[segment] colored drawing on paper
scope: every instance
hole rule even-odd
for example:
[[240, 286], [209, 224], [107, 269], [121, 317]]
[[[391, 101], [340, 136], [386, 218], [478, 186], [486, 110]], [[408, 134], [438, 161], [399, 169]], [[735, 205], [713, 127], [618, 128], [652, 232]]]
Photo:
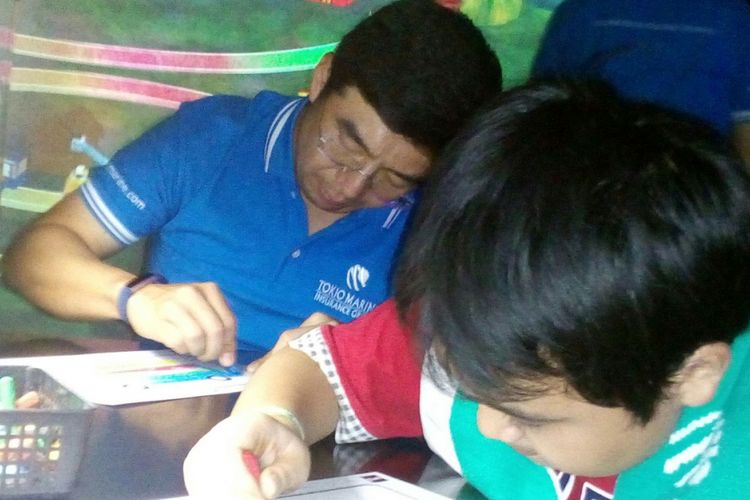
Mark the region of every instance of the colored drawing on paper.
[[174, 358], [167, 355], [163, 357], [156, 357], [145, 360], [135, 360], [129, 363], [112, 364], [101, 364], [95, 368], [102, 376], [108, 378], [114, 384], [124, 387], [141, 389], [163, 384], [170, 384], [184, 382], [211, 380], [229, 380], [233, 377], [221, 368], [214, 368], [193, 362], [187, 362], [185, 357]]
[[248, 377], [244, 371], [238, 367], [224, 368], [215, 363], [204, 363], [190, 356], [183, 356], [167, 350], [155, 351], [134, 351], [46, 357], [32, 360], [36, 366], [44, 370], [86, 401], [97, 404], [116, 405], [239, 392], [247, 382]]

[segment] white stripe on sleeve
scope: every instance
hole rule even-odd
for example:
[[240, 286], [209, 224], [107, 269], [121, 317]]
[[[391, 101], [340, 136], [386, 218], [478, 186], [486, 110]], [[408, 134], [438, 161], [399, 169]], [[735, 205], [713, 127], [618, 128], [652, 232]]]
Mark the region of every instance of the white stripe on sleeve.
[[111, 211], [104, 202], [95, 187], [91, 181], [87, 181], [80, 189], [85, 201], [95, 216], [99, 221], [118, 241], [124, 245], [129, 245], [135, 243], [139, 238], [126, 227]]

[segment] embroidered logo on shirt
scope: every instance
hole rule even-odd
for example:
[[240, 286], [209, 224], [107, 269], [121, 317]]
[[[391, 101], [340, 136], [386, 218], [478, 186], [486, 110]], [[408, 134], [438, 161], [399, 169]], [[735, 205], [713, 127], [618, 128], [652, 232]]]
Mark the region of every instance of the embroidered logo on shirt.
[[[313, 299], [318, 302], [353, 319], [358, 317], [370, 311], [375, 308], [376, 304], [359, 296], [346, 288], [334, 284], [324, 280], [320, 280], [314, 295]], [[360, 282], [359, 287], [364, 287]]]
[[693, 486], [701, 483], [710, 473], [712, 459], [719, 454], [720, 441], [723, 433], [724, 420], [721, 411], [715, 411], [693, 421], [681, 429], [674, 432], [670, 438], [670, 446], [686, 439], [685, 446], [681, 451], [664, 462], [663, 472], [668, 475], [677, 474], [676, 487], [680, 488], [688, 485]]
[[347, 287], [355, 291], [359, 291], [365, 288], [369, 277], [369, 271], [361, 265], [357, 264], [348, 269], [346, 279]]
[[106, 168], [112, 178], [117, 186], [125, 196], [138, 210], [142, 210], [145, 208], [146, 204], [129, 186], [126, 182], [123, 177], [115, 166], [116, 165], [110, 163]]

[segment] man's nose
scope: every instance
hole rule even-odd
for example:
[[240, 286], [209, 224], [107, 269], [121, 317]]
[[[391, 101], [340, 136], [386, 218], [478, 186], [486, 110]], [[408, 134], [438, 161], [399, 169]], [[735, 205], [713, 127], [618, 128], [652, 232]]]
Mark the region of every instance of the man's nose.
[[340, 171], [337, 180], [341, 193], [350, 199], [360, 196], [371, 187], [371, 179], [377, 168], [374, 164], [372, 164], [359, 169], [349, 169]]

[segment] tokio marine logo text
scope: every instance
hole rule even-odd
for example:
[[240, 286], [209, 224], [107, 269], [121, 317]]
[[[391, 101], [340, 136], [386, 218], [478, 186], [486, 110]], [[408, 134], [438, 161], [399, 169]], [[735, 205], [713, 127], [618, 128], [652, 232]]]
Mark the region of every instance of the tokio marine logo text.
[[360, 296], [357, 292], [361, 292], [366, 287], [370, 277], [369, 271], [363, 265], [357, 264], [350, 267], [346, 273], [346, 288], [325, 280], [319, 280], [318, 286], [314, 294], [313, 300], [354, 319], [366, 313], [375, 308], [376, 304], [364, 297]]
[[364, 267], [358, 264], [356, 264], [348, 269], [346, 279], [347, 287], [355, 291], [366, 288], [365, 287], [369, 278], [369, 271]]

